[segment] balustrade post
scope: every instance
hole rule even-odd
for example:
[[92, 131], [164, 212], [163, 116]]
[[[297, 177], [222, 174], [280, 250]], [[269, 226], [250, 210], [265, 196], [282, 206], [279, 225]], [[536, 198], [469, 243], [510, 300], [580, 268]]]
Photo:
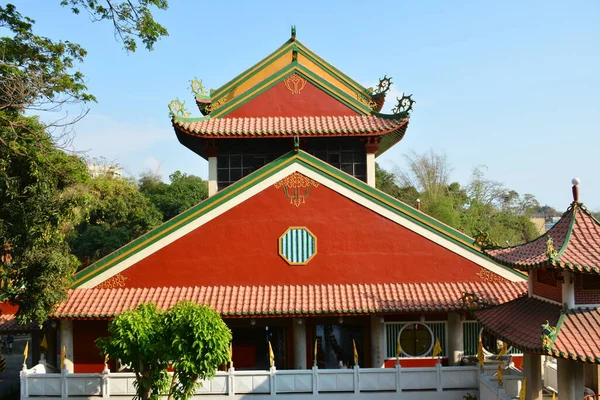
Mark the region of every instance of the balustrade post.
[[314, 365], [312, 368], [313, 376], [313, 394], [318, 394], [319, 388], [318, 390], [319, 378], [318, 366]]
[[396, 363], [395, 368], [395, 374], [396, 380], [395, 378], [396, 384], [396, 392], [400, 392], [402, 391], [401, 380], [401, 368], [400, 363]]
[[61, 372], [61, 398], [63, 399], [67, 399], [68, 397], [68, 383], [67, 379], [68, 371], [66, 364], [65, 363], [62, 367]]
[[437, 391], [441, 391], [443, 390], [442, 385], [442, 366], [440, 361], [439, 358], [436, 364], [436, 377], [437, 377], [436, 381], [437, 387]]
[[360, 372], [359, 367], [358, 365], [354, 365], [354, 393], [359, 393], [360, 391], [360, 383], [359, 374]]
[[28, 388], [28, 377], [29, 373], [26, 367], [26, 364], [23, 364], [23, 368], [20, 372], [20, 398], [23, 400], [23, 399], [27, 399], [29, 397]]
[[276, 395], [276, 367], [273, 365], [270, 369], [270, 394], [272, 395]]
[[233, 366], [231, 366], [228, 370], [228, 396], [234, 396], [235, 394], [234, 372], [235, 371]]
[[105, 363], [104, 369], [101, 374], [101, 379], [102, 383], [101, 392], [103, 398], [109, 398], [110, 396], [110, 389], [109, 385], [110, 379], [110, 368], [109, 370], [108, 364]]

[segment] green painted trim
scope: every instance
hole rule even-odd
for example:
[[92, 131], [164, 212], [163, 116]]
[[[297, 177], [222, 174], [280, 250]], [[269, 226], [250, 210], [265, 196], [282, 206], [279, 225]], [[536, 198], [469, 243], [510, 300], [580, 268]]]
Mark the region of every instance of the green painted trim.
[[[179, 227], [184, 226], [208, 212], [212, 211], [230, 198], [258, 184], [290, 164], [297, 162], [323, 176], [332, 178], [344, 187], [377, 204], [395, 213], [403, 216], [412, 222], [436, 234], [441, 234], [449, 240], [476, 255], [482, 256], [481, 252], [472, 244], [473, 239], [461, 232], [450, 227], [378, 190], [307, 153], [300, 151], [296, 154], [293, 150], [207, 199], [105, 257], [94, 264], [75, 274], [72, 288], [77, 288], [83, 284], [117, 263], [135, 254], [162, 239]], [[526, 276], [500, 264], [496, 264], [522, 279]]]
[[205, 121], [211, 119], [211, 115], [206, 115], [208, 116], [198, 117], [188, 117], [174, 116], [172, 120], [183, 123], [188, 122], [198, 122]]
[[[357, 87], [361, 89], [363, 94], [366, 94], [370, 97], [372, 97], [372, 93], [366, 88], [334, 66], [312, 51], [300, 41], [296, 40], [296, 42], [298, 45], [299, 49], [316, 63], [321, 65], [325, 69], [332, 73], [332, 75], [336, 76], [340, 78]], [[356, 90], [355, 88], [352, 89]]]
[[566, 317], [566, 313], [561, 313], [561, 314], [555, 328], [556, 329], [556, 333], [549, 346], [548, 345], [548, 349], [552, 349], [556, 340], [557, 339], [563, 324]]
[[573, 209], [571, 215], [571, 220], [570, 220], [568, 229], [562, 246], [555, 259], [557, 262], [564, 253], [568, 247], [573, 229], [574, 224], [577, 214], [578, 207], [574, 204]]
[[[243, 93], [237, 96], [229, 102], [211, 113], [211, 117], [220, 118], [242, 106], [282, 81], [290, 75], [294, 73], [298, 73], [323, 90], [330, 95], [360, 114], [367, 115], [371, 114], [370, 108], [324, 80], [305, 67], [296, 62], [292, 62], [289, 66], [268, 77]], [[263, 86], [269, 82], [268, 86]]]
[[[213, 100], [217, 100], [231, 90], [231, 86], [245, 82], [253, 76], [271, 64], [289, 50], [287, 47], [294, 47], [291, 46], [294, 42], [291, 38], [274, 51], [226, 83], [212, 92]], [[273, 56], [274, 56], [272, 61], [271, 61], [249, 74], [249, 72], [268, 59]]]

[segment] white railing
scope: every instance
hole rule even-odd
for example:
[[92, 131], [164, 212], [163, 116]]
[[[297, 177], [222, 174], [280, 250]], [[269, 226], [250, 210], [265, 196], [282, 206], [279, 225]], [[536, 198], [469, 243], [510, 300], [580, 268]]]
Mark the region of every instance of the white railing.
[[480, 400], [509, 400], [518, 398], [522, 383], [523, 377], [521, 372], [511, 367], [503, 370], [503, 378], [502, 383], [498, 382], [497, 376], [489, 374], [481, 374], [479, 385]]
[[544, 365], [544, 387], [549, 390], [554, 392], [558, 392], [558, 382], [557, 365], [556, 361], [552, 361], [547, 358], [547, 359]]
[[[441, 392], [447, 390], [453, 391], [455, 397], [462, 391], [476, 394], [478, 390], [480, 374], [478, 367], [472, 366], [443, 367], [439, 364], [434, 367], [422, 368], [364, 368], [325, 370], [315, 367], [311, 370], [277, 370], [273, 368], [267, 371], [237, 371], [232, 368], [225, 372], [218, 371], [213, 379], [203, 382], [196, 395], [220, 395], [227, 396], [253, 394], [273, 395], [286, 394], [364, 393], [368, 395], [377, 392], [397, 393], [406, 391], [406, 395], [415, 391]], [[102, 373], [72, 374], [64, 370], [60, 373], [42, 373], [33, 369], [21, 371], [21, 399], [42, 398], [98, 397], [105, 398], [135, 395], [135, 375], [131, 373], [112, 373], [107, 369]]]

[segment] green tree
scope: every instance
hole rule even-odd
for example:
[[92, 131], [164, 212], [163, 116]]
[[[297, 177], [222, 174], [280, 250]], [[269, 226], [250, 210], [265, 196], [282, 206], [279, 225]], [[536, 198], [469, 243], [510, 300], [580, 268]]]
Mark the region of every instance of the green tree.
[[[144, 400], [160, 398], [165, 393], [169, 399], [187, 400], [194, 394], [194, 390], [198, 387], [199, 381], [209, 379], [214, 376], [217, 368], [227, 362], [229, 355], [229, 344], [231, 340], [231, 332], [217, 312], [208, 307], [182, 300], [166, 312], [161, 311], [152, 303], [142, 304], [135, 310], [126, 311], [115, 318], [109, 325], [110, 337], [100, 339], [96, 342], [101, 351], [112, 359], [119, 360], [133, 369], [136, 375], [137, 398]], [[170, 377], [166, 370], [170, 363], [173, 372]]]
[[78, 157], [66, 154], [56, 148], [53, 141], [36, 118], [23, 116], [13, 111], [1, 110], [0, 114], [24, 128], [19, 129], [4, 123], [0, 125], [0, 277], [4, 283], [0, 290], [11, 302], [19, 306], [18, 316], [20, 321], [44, 321], [55, 305], [66, 297], [66, 288], [78, 264], [76, 258], [72, 256], [64, 240], [74, 226], [83, 217], [85, 209], [90, 200], [90, 195], [73, 190], [88, 179], [86, 166]]
[[414, 207], [416, 205], [416, 201], [419, 197], [419, 193], [413, 186], [401, 187], [397, 184], [396, 176], [391, 172], [384, 169], [376, 162], [376, 188]]
[[90, 181], [79, 189], [93, 194], [93, 201], [89, 204], [88, 217], [77, 226], [69, 241], [72, 251], [79, 259], [84, 267], [98, 260], [157, 226], [161, 223], [161, 214], [151, 202], [142, 194], [134, 181], [103, 176], [88, 180]]
[[158, 176], [147, 173], [142, 175], [138, 182], [142, 193], [162, 212], [164, 222], [176, 216], [206, 199], [208, 195], [207, 182], [196, 176], [183, 173], [177, 171], [169, 176], [170, 184], [163, 183]]
[[75, 14], [79, 14], [83, 10], [87, 11], [93, 21], [101, 21], [106, 20], [113, 23], [115, 35], [123, 44], [125, 49], [132, 52], [136, 51], [137, 47], [137, 40], [140, 40], [148, 50], [152, 50], [155, 43], [162, 37], [168, 35], [167, 29], [155, 20], [151, 10], [154, 7], [159, 10], [164, 10], [168, 9], [168, 0], [131, 0], [119, 2], [112, 0], [61, 0], [61, 5], [70, 7]]

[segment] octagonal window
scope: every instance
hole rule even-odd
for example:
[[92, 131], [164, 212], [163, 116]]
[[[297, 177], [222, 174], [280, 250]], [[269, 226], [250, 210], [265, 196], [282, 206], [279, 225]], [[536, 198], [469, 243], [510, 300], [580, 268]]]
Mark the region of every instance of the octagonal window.
[[317, 240], [314, 234], [304, 227], [289, 227], [279, 239], [279, 254], [289, 265], [305, 265], [316, 255], [317, 249]]

